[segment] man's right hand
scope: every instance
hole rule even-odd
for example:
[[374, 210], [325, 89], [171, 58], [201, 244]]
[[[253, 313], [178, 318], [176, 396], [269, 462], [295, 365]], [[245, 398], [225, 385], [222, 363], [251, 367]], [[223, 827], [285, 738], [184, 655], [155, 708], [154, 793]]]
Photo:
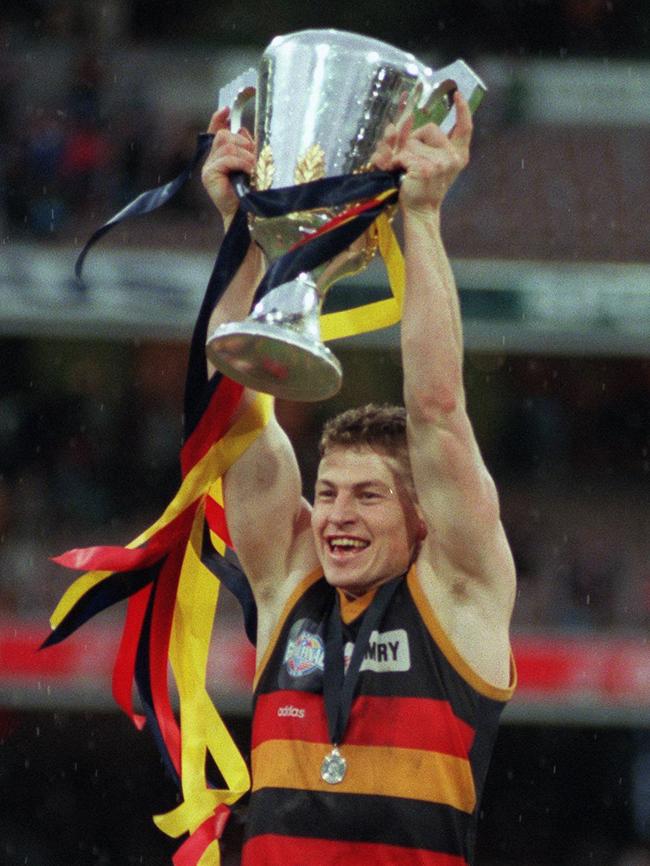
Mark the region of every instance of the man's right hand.
[[249, 132], [244, 127], [234, 134], [230, 129], [230, 109], [226, 107], [214, 113], [207, 131], [214, 134], [214, 140], [210, 151], [202, 169], [202, 182], [211, 199], [218, 209], [227, 229], [238, 207], [238, 199], [229, 180], [230, 173], [241, 171], [252, 176], [255, 166], [255, 143]]

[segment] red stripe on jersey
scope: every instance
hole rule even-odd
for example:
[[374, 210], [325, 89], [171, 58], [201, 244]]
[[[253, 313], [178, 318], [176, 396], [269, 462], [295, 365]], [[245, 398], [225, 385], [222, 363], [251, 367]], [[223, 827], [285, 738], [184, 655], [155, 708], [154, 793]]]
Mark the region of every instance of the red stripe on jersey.
[[467, 866], [466, 860], [459, 856], [411, 848], [374, 843], [349, 842], [301, 837], [287, 837], [269, 834], [254, 837], [247, 842], [243, 850], [242, 866], [304, 866], [309, 863], [315, 866]]
[[426, 698], [392, 697], [380, 697], [363, 695], [355, 699], [344, 741], [348, 743], [422, 749], [467, 758], [474, 738], [474, 729], [456, 716], [447, 701]]
[[[361, 696], [354, 701], [349, 723], [343, 741], [349, 745], [384, 746], [421, 749], [467, 758], [473, 741], [474, 733], [472, 727], [455, 716], [449, 704], [444, 701], [421, 698]], [[308, 742], [329, 743], [327, 723], [322, 695], [291, 690], [258, 695], [252, 735], [252, 748], [268, 740], [302, 740]]]
[[329, 743], [327, 723], [322, 695], [294, 690], [285, 690], [259, 695], [256, 702], [252, 732], [251, 749], [268, 740], [300, 740], [311, 742]]

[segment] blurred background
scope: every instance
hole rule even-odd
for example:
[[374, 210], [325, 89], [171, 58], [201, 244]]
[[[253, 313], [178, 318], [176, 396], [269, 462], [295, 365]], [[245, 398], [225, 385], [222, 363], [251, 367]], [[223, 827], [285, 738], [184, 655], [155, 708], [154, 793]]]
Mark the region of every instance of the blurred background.
[[[478, 866], [648, 866], [650, 860], [650, 246], [646, 224], [650, 198], [650, 7], [646, 0], [455, 0], [288, 2], [137, 0], [4, 0], [0, 16], [0, 866], [113, 866], [167, 863], [175, 846], [153, 828], [150, 815], [173, 807], [175, 796], [147, 733], [138, 734], [111, 704], [110, 673], [123, 611], [109, 612], [57, 650], [34, 652], [48, 632], [48, 616], [72, 577], [47, 559], [69, 547], [128, 542], [157, 517], [178, 485], [182, 390], [189, 335], [221, 238], [221, 227], [196, 178], [165, 209], [117, 228], [87, 261], [85, 293], [72, 283], [74, 258], [89, 233], [140, 191], [173, 177], [188, 159], [215, 106], [219, 87], [253, 64], [274, 35], [310, 27], [337, 27], [385, 39], [438, 68], [461, 56], [485, 79], [490, 91], [478, 113], [472, 161], [446, 202], [445, 236], [460, 289], [466, 339], [466, 378], [470, 408], [483, 452], [501, 492], [503, 518], [514, 549], [520, 580], [512, 634], [521, 685], [504, 718], [481, 812]], [[307, 495], [313, 482], [315, 440], [322, 420], [347, 405], [370, 399], [401, 400], [397, 332], [387, 331], [332, 347], [345, 366], [343, 392], [323, 406], [283, 403], [279, 413], [305, 464]], [[252, 659], [234, 602], [224, 601], [212, 656], [214, 694], [245, 752]], [[386, 279], [378, 264], [353, 283], [361, 295], [380, 291]], [[232, 822], [224, 862], [237, 864], [238, 826]]]

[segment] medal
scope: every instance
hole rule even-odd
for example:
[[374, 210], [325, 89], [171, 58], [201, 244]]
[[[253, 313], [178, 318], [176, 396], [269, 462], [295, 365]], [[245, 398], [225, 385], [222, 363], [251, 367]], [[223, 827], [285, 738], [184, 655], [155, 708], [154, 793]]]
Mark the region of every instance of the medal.
[[332, 750], [323, 760], [321, 766], [321, 779], [328, 784], [338, 784], [344, 779], [347, 769], [347, 763], [345, 758], [340, 753], [336, 745]]
[[379, 624], [403, 577], [400, 577], [382, 585], [364, 615], [357, 636], [347, 670], [344, 666], [343, 649], [343, 633], [338, 596], [337, 595], [326, 619], [325, 638], [325, 652], [323, 682], [323, 694], [330, 741], [333, 746], [332, 751], [324, 757], [320, 769], [320, 777], [325, 783], [333, 785], [342, 783], [347, 771], [347, 761], [337, 747], [343, 740], [347, 728], [356, 687], [359, 679], [362, 660], [372, 632]]

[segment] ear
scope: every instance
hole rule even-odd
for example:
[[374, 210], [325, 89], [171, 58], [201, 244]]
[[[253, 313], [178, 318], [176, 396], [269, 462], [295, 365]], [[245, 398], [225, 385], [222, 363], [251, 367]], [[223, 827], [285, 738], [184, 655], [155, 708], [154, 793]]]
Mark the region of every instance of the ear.
[[422, 511], [419, 505], [417, 503], [415, 506], [417, 522], [416, 531], [416, 541], [419, 543], [423, 542], [428, 533], [428, 527], [424, 519]]

